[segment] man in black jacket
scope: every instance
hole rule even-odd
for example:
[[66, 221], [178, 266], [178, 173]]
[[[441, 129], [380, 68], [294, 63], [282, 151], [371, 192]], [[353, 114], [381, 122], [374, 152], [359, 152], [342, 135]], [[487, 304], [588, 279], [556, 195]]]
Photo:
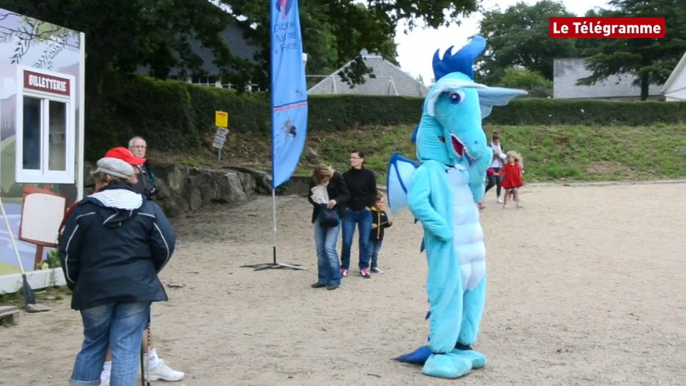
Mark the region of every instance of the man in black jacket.
[[351, 248], [356, 226], [359, 230], [359, 260], [358, 265], [361, 277], [370, 278], [370, 265], [369, 244], [372, 221], [371, 209], [376, 203], [377, 187], [374, 173], [370, 170], [364, 168], [364, 154], [356, 149], [350, 156], [350, 169], [342, 174], [350, 194], [346, 216], [343, 220], [343, 244], [341, 256], [341, 273], [343, 277], [347, 276], [350, 264]]
[[[145, 159], [144, 163], [138, 166], [140, 174], [139, 175], [138, 181], [133, 187], [135, 191], [150, 199], [157, 191], [155, 184], [155, 176], [150, 165], [149, 160]], [[146, 140], [139, 136], [135, 136], [129, 140], [128, 146], [128, 150], [132, 152], [135, 157], [146, 159], [147, 146]]]
[[98, 191], [77, 204], [68, 218], [59, 241], [59, 256], [68, 287], [73, 291], [71, 308], [81, 311], [84, 328], [84, 343], [76, 359], [71, 379], [73, 385], [100, 384], [100, 375], [108, 346], [112, 348], [114, 360], [112, 364], [111, 380], [113, 384], [134, 385], [139, 363], [138, 358], [142, 341], [142, 333], [148, 321], [151, 302], [167, 301], [167, 295], [157, 275], [169, 261], [175, 248], [176, 236], [171, 224], [157, 204], [134, 192], [129, 183], [134, 174], [133, 167], [120, 159], [104, 158], [98, 161], [94, 175]]

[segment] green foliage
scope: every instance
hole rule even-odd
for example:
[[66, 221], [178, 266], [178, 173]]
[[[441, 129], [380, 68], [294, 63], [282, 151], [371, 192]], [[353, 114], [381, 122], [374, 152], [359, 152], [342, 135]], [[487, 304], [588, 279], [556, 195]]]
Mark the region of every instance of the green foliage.
[[[215, 63], [227, 80], [247, 63], [232, 56], [229, 47], [222, 42], [219, 35], [231, 21], [228, 15], [207, 1], [165, 0], [110, 0], [103, 2], [84, 0], [3, 0], [3, 7], [42, 20], [85, 33], [89, 67], [96, 66], [99, 71], [108, 68], [114, 68], [124, 73], [134, 72], [139, 66], [149, 65], [156, 75], [164, 78], [172, 67], [197, 73], [202, 62], [199, 56], [190, 50], [190, 39], [198, 40], [215, 54]], [[241, 79], [231, 79], [236, 83]], [[90, 73], [96, 77], [98, 73]]]
[[410, 97], [351, 95], [318, 95], [309, 97], [309, 120], [308, 127], [313, 130], [332, 131], [364, 126], [372, 126], [377, 125], [386, 126], [417, 123], [421, 116], [423, 99]]
[[[186, 148], [196, 146], [204, 139], [211, 122], [211, 111], [216, 108], [240, 111], [233, 123], [240, 129], [264, 132], [268, 126], [268, 104], [259, 98], [240, 99], [233, 95], [221, 93], [211, 96], [214, 91], [198, 92], [184, 84], [161, 83], [135, 78], [116, 84], [126, 74], [134, 73], [138, 68], [147, 67], [154, 78], [166, 78], [172, 69], [178, 69], [180, 75], [205, 75], [202, 59], [191, 47], [191, 41], [197, 41], [214, 55], [213, 61], [223, 82], [235, 84], [242, 90], [250, 81], [264, 88], [268, 87], [270, 37], [269, 32], [270, 7], [266, 1], [242, 0], [112, 0], [104, 1], [82, 0], [3, 0], [1, 7], [44, 21], [85, 33], [87, 58], [86, 75], [86, 126], [90, 144], [87, 156], [92, 157], [116, 143], [123, 143], [129, 135], [136, 133], [147, 136], [164, 148]], [[342, 72], [343, 79], [351, 84], [361, 83], [369, 70], [358, 55], [362, 49], [379, 53], [392, 62], [396, 62], [394, 35], [398, 21], [409, 19], [410, 29], [418, 22], [433, 27], [450, 24], [458, 15], [465, 15], [476, 10], [476, 0], [441, 0], [429, 2], [372, 0], [362, 3], [356, 0], [313, 0], [301, 2], [301, 23], [304, 52], [310, 53], [308, 73], [328, 73], [354, 58], [351, 66]], [[221, 35], [229, 25], [238, 25], [246, 40], [262, 50], [255, 55], [256, 64], [236, 56]]]
[[649, 88], [651, 84], [663, 84], [667, 79], [686, 50], [686, 8], [683, 0], [612, 0], [608, 3], [617, 10], [608, 10], [590, 11], [586, 16], [601, 17], [664, 17], [666, 25], [665, 30], [666, 39], [595, 39], [585, 44], [584, 55], [591, 56], [588, 61], [588, 68], [593, 72], [591, 76], [580, 79], [578, 83], [582, 85], [591, 85], [610, 76], [627, 73], [636, 76], [636, 85], [641, 87], [641, 99], [646, 100], [649, 96]]
[[521, 2], [502, 11], [498, 8], [484, 12], [480, 27], [480, 34], [485, 37], [488, 43], [486, 50], [477, 63], [477, 76], [483, 83], [497, 85], [502, 78], [506, 69], [512, 67], [521, 67], [542, 74], [545, 79], [552, 80], [553, 74], [554, 58], [560, 58], [573, 57], [577, 55], [574, 39], [549, 39], [548, 18], [552, 17], [575, 16], [566, 9], [563, 4], [550, 0], [543, 0], [531, 5]]
[[[686, 178], [686, 127], [683, 123], [678, 125], [616, 126], [547, 125], [505, 126], [488, 124], [485, 129], [489, 137], [495, 129], [500, 132], [505, 150], [516, 150], [524, 156], [525, 183], [557, 180], [580, 181], [644, 180]], [[380, 183], [385, 183], [388, 161], [392, 153], [397, 151], [408, 158], [415, 159], [416, 147], [409, 142], [414, 126], [400, 125], [396, 126], [368, 126], [348, 131], [344, 134], [333, 132], [313, 132], [308, 138], [306, 148], [314, 150], [318, 157], [302, 157], [297, 174], [306, 175], [311, 171], [313, 166], [322, 163], [329, 164], [338, 170], [346, 170], [351, 149], [360, 148], [366, 155], [365, 161], [366, 167], [374, 171]], [[269, 168], [268, 160], [265, 156], [265, 163], [254, 167]], [[250, 141], [250, 137], [246, 134], [244, 141]]]
[[[410, 28], [419, 25], [436, 27], [454, 22], [458, 16], [476, 11], [476, 0], [438, 0], [427, 2], [408, 0], [370, 0], [363, 2], [356, 0], [310, 0], [299, 2], [304, 51], [311, 55], [308, 59], [308, 74], [328, 74], [348, 62], [353, 61], [341, 74], [342, 80], [350, 84], [359, 84], [364, 82], [364, 76], [370, 72], [359, 56], [362, 49], [382, 55], [385, 59], [395, 62], [396, 50], [394, 39], [396, 27], [401, 20], [406, 20]], [[263, 86], [267, 85], [269, 42], [269, 11], [265, 1], [245, 0], [222, 0], [221, 2], [231, 7], [235, 15], [243, 15], [247, 18], [239, 23], [245, 26], [246, 36], [251, 43], [261, 48], [258, 59], [263, 70], [252, 80]], [[258, 23], [255, 29], [247, 28], [254, 23]]]
[[643, 126], [626, 126], [594, 127], [574, 125], [564, 126], [504, 126], [492, 127], [501, 133], [506, 150], [516, 150], [523, 154], [526, 173], [524, 178], [529, 181], [537, 181], [567, 179], [574, 180], [632, 180], [661, 178], [670, 179], [686, 177], [686, 170], [683, 159], [686, 148], [686, 125], [657, 125]]
[[[492, 114], [485, 120], [485, 124], [506, 125], [626, 125], [630, 126], [647, 125], [659, 122], [666, 123], [675, 123], [686, 122], [686, 103], [649, 101], [643, 102], [626, 102], [595, 100], [562, 100], [529, 98], [512, 100], [508, 105], [494, 108]], [[417, 124], [421, 116], [423, 98], [350, 95], [338, 96], [310, 96], [310, 130], [336, 130], [377, 125]]]
[[[228, 112], [231, 133], [249, 133], [268, 142], [271, 124], [268, 98], [264, 93], [240, 95], [230, 90], [198, 86], [176, 81], [163, 81], [141, 76], [123, 76], [110, 73], [104, 78], [104, 110], [86, 128], [87, 159], [96, 159], [113, 146], [124, 145], [132, 135], [140, 135], [147, 138], [152, 148], [163, 150], [186, 151], [209, 146], [216, 130], [214, 126], [214, 112], [220, 110]], [[603, 126], [614, 125], [637, 126], [659, 123], [670, 124], [686, 122], [686, 102], [623, 102], [592, 100], [562, 100], [529, 98], [512, 100], [507, 106], [496, 107], [485, 121], [485, 125], [572, 125]], [[309, 97], [309, 133], [328, 132], [375, 126], [416, 125], [421, 117], [423, 98], [352, 95], [314, 95]]]
[[594, 100], [566, 100], [544, 99], [515, 99], [505, 106], [493, 108], [493, 114], [485, 120], [485, 124], [510, 125], [577, 125], [598, 126], [619, 125], [634, 126], [649, 125], [657, 123], [665, 123], [669, 124], [686, 122], [686, 102], [661, 102], [655, 101], [633, 102]]
[[125, 145], [129, 138], [135, 135], [143, 136], [155, 147], [161, 149], [174, 149], [179, 151], [192, 149], [211, 141], [216, 129], [214, 125], [214, 113], [219, 110], [229, 112], [231, 130], [269, 134], [269, 103], [265, 94], [254, 94], [238, 95], [235, 91], [210, 87], [201, 87], [178, 81], [165, 81], [143, 76], [124, 76], [111, 72], [105, 76], [103, 101], [105, 107], [102, 115], [96, 117], [90, 126], [86, 126], [87, 150], [87, 158], [96, 159], [110, 148], [117, 145]]
[[504, 87], [514, 88], [527, 90], [531, 96], [544, 97], [549, 96], [550, 92], [547, 91], [553, 89], [553, 82], [544, 78], [540, 73], [526, 69], [507, 68], [504, 72], [500, 85]]
[[61, 262], [59, 258], [59, 253], [57, 249], [54, 249], [47, 253], [47, 254], [45, 262], [47, 266], [49, 269], [61, 267]]

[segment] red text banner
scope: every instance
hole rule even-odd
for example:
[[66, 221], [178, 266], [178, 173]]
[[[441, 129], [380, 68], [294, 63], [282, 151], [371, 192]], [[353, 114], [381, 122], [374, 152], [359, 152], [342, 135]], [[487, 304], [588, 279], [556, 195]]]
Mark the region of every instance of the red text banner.
[[28, 70], [24, 70], [24, 89], [39, 91], [64, 96], [70, 96], [70, 79], [39, 73]]
[[624, 39], [628, 38], [635, 39], [643, 38], [648, 39], [665, 38], [665, 18], [628, 18], [586, 17], [551, 17], [549, 20], [549, 38], [572, 38], [579, 39], [588, 38], [597, 39], [601, 38]]

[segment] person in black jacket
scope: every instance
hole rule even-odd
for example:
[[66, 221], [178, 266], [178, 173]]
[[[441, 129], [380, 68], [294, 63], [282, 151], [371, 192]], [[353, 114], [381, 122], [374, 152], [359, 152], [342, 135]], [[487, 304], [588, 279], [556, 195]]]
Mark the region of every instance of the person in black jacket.
[[99, 385], [101, 372], [108, 346], [112, 349], [113, 360], [110, 381], [112, 385], [133, 385], [136, 381], [143, 330], [148, 322], [151, 302], [168, 300], [167, 295], [157, 275], [168, 262], [175, 248], [176, 236], [171, 224], [157, 204], [134, 192], [128, 182], [134, 174], [133, 167], [119, 158], [103, 158], [98, 161], [94, 176], [98, 191], [78, 203], [67, 219], [59, 241], [59, 256], [67, 285], [73, 292], [71, 305], [73, 309], [80, 311], [84, 328], [84, 342], [75, 362], [70, 384], [83, 385]]
[[340, 265], [336, 249], [336, 245], [341, 227], [341, 222], [345, 215], [345, 206], [349, 199], [349, 193], [343, 177], [328, 166], [317, 166], [313, 171], [311, 183], [310, 181], [308, 200], [313, 206], [312, 219], [318, 262], [318, 281], [311, 286], [315, 288], [321, 288], [325, 287], [329, 290], [334, 290], [340, 286]]
[[[144, 366], [146, 370], [150, 367], [149, 372], [145, 371], [144, 376], [149, 376], [151, 381], [162, 380], [169, 382], [173, 382], [183, 380], [185, 374], [172, 368], [159, 356], [153, 337], [148, 334], [148, 329], [145, 329], [142, 336], [143, 342], [142, 351], [144, 354]], [[109, 150], [105, 155], [105, 158], [117, 158], [131, 165], [134, 169], [134, 177], [129, 181], [134, 187], [138, 181], [140, 174], [138, 167], [143, 164], [146, 160], [142, 158], [135, 157], [131, 151], [123, 147], [117, 147]], [[103, 368], [100, 377], [101, 381], [100, 386], [109, 386], [112, 361], [112, 355], [110, 350], [108, 350]], [[58, 233], [62, 236], [64, 226], [73, 209], [77, 207], [79, 203], [75, 202], [66, 212]], [[97, 193], [97, 188], [103, 187], [99, 185], [93, 193]]]
[[137, 166], [138, 177], [137, 181], [133, 186], [134, 191], [149, 199], [150, 199], [157, 193], [157, 189], [155, 185], [155, 175], [152, 170], [149, 160], [146, 159], [147, 145], [145, 139], [139, 136], [135, 136], [129, 140], [128, 149], [134, 156], [139, 158], [144, 159], [143, 163]]
[[370, 250], [371, 272], [374, 273], [383, 273], [378, 267], [378, 256], [382, 246], [385, 233], [385, 229], [392, 226], [392, 222], [390, 221], [386, 212], [384, 211], [385, 207], [385, 198], [382, 193], [377, 194], [376, 205], [372, 208], [373, 220], [370, 235]]
[[351, 248], [356, 226], [359, 230], [359, 261], [358, 265], [361, 277], [370, 278], [369, 253], [369, 236], [371, 231], [372, 217], [371, 209], [375, 204], [377, 191], [376, 178], [372, 171], [364, 168], [364, 154], [356, 149], [350, 156], [350, 169], [343, 174], [345, 182], [350, 192], [350, 198], [346, 215], [343, 224], [343, 244], [341, 256], [342, 262], [341, 273], [343, 277], [347, 276], [350, 264]]

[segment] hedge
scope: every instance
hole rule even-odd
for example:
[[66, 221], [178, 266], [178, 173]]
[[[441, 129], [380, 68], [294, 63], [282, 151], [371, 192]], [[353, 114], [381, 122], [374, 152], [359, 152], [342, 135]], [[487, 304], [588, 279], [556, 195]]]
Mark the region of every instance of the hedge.
[[[105, 80], [100, 112], [89, 120], [87, 127], [87, 156], [100, 154], [114, 143], [122, 144], [133, 135], [140, 135], [146, 138], [159, 150], [173, 149], [180, 151], [194, 148], [211, 140], [214, 133], [214, 111], [221, 110], [229, 112], [231, 130], [267, 137], [270, 129], [269, 97], [263, 93], [240, 95], [232, 90], [195, 86], [183, 82], [158, 80], [141, 76], [108, 74]], [[507, 106], [495, 107], [485, 123], [489, 125], [619, 125], [636, 126], [660, 123], [668, 124], [686, 122], [686, 102], [659, 102], [655, 101], [633, 102], [586, 100], [567, 101], [563, 100], [523, 98], [511, 101]], [[415, 125], [420, 118], [423, 99], [406, 97], [351, 95], [311, 95], [309, 99], [309, 119], [308, 130], [343, 130], [362, 126]]]

